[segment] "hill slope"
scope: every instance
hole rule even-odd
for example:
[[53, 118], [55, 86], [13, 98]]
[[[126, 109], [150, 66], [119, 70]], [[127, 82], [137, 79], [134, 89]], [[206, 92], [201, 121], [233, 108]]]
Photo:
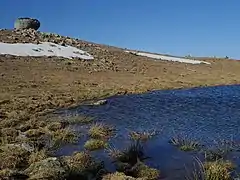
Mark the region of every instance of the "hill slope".
[[0, 30], [0, 42], [5, 43], [31, 43], [38, 44], [41, 42], [50, 42], [64, 46], [72, 46], [80, 49], [88, 53], [93, 56], [94, 60], [85, 60], [81, 58], [70, 59], [52, 56], [47, 57], [34, 57], [28, 56], [24, 57], [8, 55], [0, 55], [0, 70], [1, 74], [0, 82], [1, 86], [0, 91], [0, 109], [6, 114], [12, 111], [27, 111], [33, 113], [42, 111], [46, 109], [67, 105], [78, 101], [116, 94], [145, 92], [150, 90], [161, 89], [190, 87], [226, 84], [236, 84], [240, 83], [240, 62], [232, 60], [207, 59], [208, 64], [191, 64], [168, 61], [157, 61], [151, 58], [142, 56], [138, 56], [132, 53], [127, 53], [124, 49], [103, 45], [88, 42], [58, 35], [38, 32], [31, 30], [16, 31], [8, 30]]

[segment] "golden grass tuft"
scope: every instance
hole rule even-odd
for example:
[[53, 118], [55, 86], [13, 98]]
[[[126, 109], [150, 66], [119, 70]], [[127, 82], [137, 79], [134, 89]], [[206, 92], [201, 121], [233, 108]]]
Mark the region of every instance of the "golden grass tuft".
[[116, 148], [112, 146], [108, 146], [106, 149], [106, 151], [109, 157], [115, 160], [117, 160], [123, 156], [124, 155], [123, 152]]
[[13, 145], [8, 144], [10, 145], [1, 146], [0, 149], [0, 169], [7, 169], [7, 168], [11, 169], [18, 168], [22, 168], [28, 166], [28, 160], [30, 153], [25, 149], [19, 145], [17, 145], [11, 144]]
[[85, 142], [87, 143], [84, 144], [84, 148], [91, 151], [102, 149], [106, 148], [108, 144], [104, 141], [102, 140], [95, 139], [91, 139]]
[[124, 173], [117, 172], [109, 174], [108, 174], [102, 177], [104, 178], [101, 180], [144, 180], [141, 178], [142, 179], [138, 178], [137, 179], [129, 176], [126, 176]]
[[74, 115], [72, 116], [66, 116], [68, 117], [64, 118], [64, 121], [68, 122], [70, 124], [88, 124], [93, 122], [94, 120], [94, 118], [85, 116], [78, 115]]
[[197, 165], [191, 174], [186, 177], [187, 180], [232, 180], [231, 173], [233, 171], [235, 167], [233, 163], [227, 160], [222, 160], [224, 159], [207, 162], [201, 162], [197, 157], [196, 159]]
[[32, 138], [36, 138], [41, 136], [45, 134], [44, 130], [39, 128], [40, 129], [31, 129], [27, 130], [24, 134], [27, 136], [25, 137]]
[[51, 122], [47, 125], [47, 129], [51, 131], [55, 131], [59, 130], [63, 128], [63, 126], [61, 122]]
[[228, 161], [220, 160], [216, 160], [218, 161], [210, 162], [205, 162], [204, 165], [205, 172], [205, 176], [207, 180], [230, 180], [231, 178], [231, 172], [234, 168], [234, 166], [232, 162]]
[[185, 151], [191, 151], [199, 149], [200, 145], [197, 141], [190, 139], [186, 137], [176, 136], [177, 137], [173, 137], [170, 141], [170, 143], [171, 143], [175, 146], [177, 146], [180, 150]]
[[134, 169], [133, 174], [134, 177], [141, 178], [147, 178], [149, 180], [157, 180], [160, 176], [160, 171], [156, 169], [148, 167], [148, 166], [141, 162], [140, 161], [136, 167], [136, 169]]
[[102, 123], [97, 123], [93, 125], [92, 124], [91, 128], [90, 128], [88, 133], [91, 138], [105, 138], [103, 139], [109, 138], [112, 134], [113, 136], [113, 133], [114, 129], [112, 127], [105, 125]]
[[52, 132], [51, 135], [52, 133], [52, 138], [55, 143], [61, 143], [59, 144], [64, 143], [62, 144], [67, 143], [76, 143], [78, 141], [79, 135], [80, 134], [76, 134], [78, 133], [72, 131], [71, 129], [66, 128], [64, 129], [60, 129]]
[[89, 153], [83, 152], [75, 152], [72, 156], [68, 156], [64, 158], [64, 160], [69, 169], [69, 177], [80, 177], [85, 176], [91, 174], [95, 174], [95, 175], [101, 170], [104, 168], [102, 162], [99, 162], [92, 158], [92, 157]]
[[30, 164], [43, 160], [47, 158], [48, 156], [46, 152], [46, 150], [39, 150], [41, 151], [32, 152], [29, 157], [28, 162]]

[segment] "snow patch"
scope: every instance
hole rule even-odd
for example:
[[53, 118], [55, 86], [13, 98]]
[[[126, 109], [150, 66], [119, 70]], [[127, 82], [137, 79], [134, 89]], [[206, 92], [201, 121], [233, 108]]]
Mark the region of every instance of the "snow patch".
[[143, 56], [156, 59], [170, 61], [180, 62], [184, 63], [197, 64], [211, 64], [208, 62], [202, 61], [191, 59], [184, 58], [174, 57], [162, 55], [147, 53], [140, 52], [128, 51], [124, 51], [126, 52], [141, 56]]
[[17, 56], [53, 56], [62, 57], [66, 58], [71, 59], [75, 57], [87, 60], [95, 59], [91, 55], [84, 51], [74, 47], [66, 45], [67, 46], [62, 46], [54, 43], [48, 42], [41, 42], [40, 44], [24, 43], [14, 43], [16, 44], [4, 43], [0, 42], [0, 54], [7, 54]]

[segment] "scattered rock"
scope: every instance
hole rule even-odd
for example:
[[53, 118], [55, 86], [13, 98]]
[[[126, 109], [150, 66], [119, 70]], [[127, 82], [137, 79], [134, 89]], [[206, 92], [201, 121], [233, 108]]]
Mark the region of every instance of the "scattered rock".
[[91, 105], [100, 106], [98, 105], [103, 105], [107, 104], [107, 100], [100, 100], [95, 102]]

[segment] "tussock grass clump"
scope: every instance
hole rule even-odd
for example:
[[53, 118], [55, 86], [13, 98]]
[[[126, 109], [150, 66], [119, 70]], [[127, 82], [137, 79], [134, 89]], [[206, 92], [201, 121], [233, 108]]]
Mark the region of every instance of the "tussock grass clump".
[[175, 137], [174, 137], [170, 140], [170, 144], [171, 143], [175, 146], [177, 146], [180, 150], [185, 151], [191, 151], [196, 150], [200, 148], [200, 144], [196, 141], [185, 137], [177, 136]]
[[19, 133], [18, 130], [17, 130], [14, 128], [8, 127], [10, 128], [2, 128], [0, 131], [0, 135], [1, 137], [6, 136], [8, 136], [17, 137]]
[[44, 130], [39, 128], [40, 129], [31, 129], [27, 130], [24, 134], [27, 136], [25, 137], [32, 138], [36, 138], [41, 136], [45, 134]]
[[113, 134], [114, 128], [103, 124], [104, 123], [97, 123], [93, 125], [92, 124], [91, 128], [90, 128], [88, 133], [91, 138], [104, 138], [104, 139], [108, 138]]
[[89, 140], [84, 144], [84, 148], [88, 150], [92, 151], [105, 148], [107, 147], [107, 143], [105, 141], [96, 139], [91, 139]]
[[0, 169], [6, 169], [23, 168], [27, 166], [28, 164], [28, 160], [30, 153], [25, 149], [19, 145], [9, 144], [10, 145], [1, 146], [0, 149]]
[[28, 176], [23, 173], [16, 170], [8, 169], [3, 169], [1, 170], [0, 171], [0, 178], [4, 180], [13, 180], [11, 179], [16, 180], [14, 179], [19, 180], [23, 180], [28, 179]]
[[232, 141], [220, 140], [222, 141], [216, 143], [218, 144], [212, 148], [206, 149], [204, 151], [205, 153], [205, 157], [206, 161], [215, 161], [221, 159], [226, 159], [228, 154], [231, 152], [235, 151], [239, 151], [240, 147], [239, 144]]
[[29, 165], [30, 164], [46, 159], [48, 156], [46, 150], [39, 150], [41, 151], [37, 151], [30, 154], [28, 161]]
[[89, 154], [85, 152], [75, 152], [72, 156], [68, 156], [64, 158], [64, 160], [69, 169], [69, 179], [78, 178], [85, 178], [89, 176], [90, 175], [96, 176], [100, 171], [104, 169], [104, 165], [103, 162], [99, 162], [93, 159], [90, 154]]
[[34, 163], [30, 165], [27, 169], [24, 170], [24, 173], [29, 176], [28, 180], [39, 179], [43, 179], [60, 180], [65, 180], [67, 176], [67, 172], [65, 167], [64, 167], [62, 162], [57, 158], [56, 157], [52, 157]]
[[143, 161], [150, 157], [145, 156], [144, 150], [142, 145], [141, 144], [139, 139], [138, 141], [134, 141], [131, 145], [124, 150], [122, 151], [117, 150], [114, 148], [110, 148], [108, 149], [109, 153], [108, 153], [113, 159], [116, 166], [117, 171], [122, 172], [127, 175], [135, 177], [140, 177], [138, 178], [146, 177], [149, 179], [157, 179], [159, 176], [160, 172], [156, 169], [150, 168], [143, 164]]
[[142, 131], [144, 132], [131, 131], [129, 135], [131, 137], [129, 138], [133, 140], [137, 141], [135, 140], [140, 140], [144, 142], [150, 139], [155, 135], [156, 135], [156, 131], [150, 132], [146, 132]]
[[160, 171], [156, 169], [148, 167], [148, 166], [141, 162], [140, 162], [136, 164], [134, 168], [132, 168], [133, 174], [132, 176], [138, 178], [147, 178], [149, 180], [157, 180], [160, 176]]
[[19, 119], [2, 119], [0, 122], [0, 127], [5, 128], [14, 127], [18, 125], [20, 122], [21, 124], [21, 120]]
[[[131, 176], [127, 176], [123, 173], [117, 172], [114, 173], [105, 175], [102, 180], [136, 180], [136, 178], [130, 177]], [[140, 180], [142, 179], [137, 179], [139, 180]]]
[[51, 131], [56, 131], [62, 129], [63, 129], [63, 124], [60, 122], [52, 122], [47, 125], [47, 129]]
[[141, 143], [139, 142], [141, 141], [134, 141], [131, 145], [124, 150], [122, 151], [122, 155], [116, 160], [123, 162], [130, 163], [128, 164], [132, 165], [136, 164], [139, 160], [142, 161], [143, 161], [149, 158], [150, 157], [145, 156], [144, 148], [143, 147]]
[[198, 159], [196, 157], [197, 166], [194, 170], [190, 176], [186, 177], [187, 180], [232, 180], [231, 173], [231, 172], [235, 167], [233, 163], [229, 161], [221, 160], [219, 160], [208, 162], [207, 161], [203, 163]]
[[230, 171], [234, 169], [234, 165], [229, 161], [217, 160], [218, 161], [210, 162], [205, 162], [204, 165], [205, 172], [205, 176], [207, 180], [230, 180], [231, 178], [231, 173]]
[[216, 161], [221, 159], [225, 159], [228, 153], [229, 152], [224, 149], [218, 148], [215, 149], [214, 147], [213, 149], [209, 149], [205, 150], [204, 154], [205, 156], [206, 161]]
[[121, 158], [122, 155], [123, 157], [123, 152], [116, 148], [112, 146], [108, 146], [106, 149], [107, 152], [109, 157], [115, 160], [117, 160]]
[[61, 144], [70, 143], [76, 143], [79, 137], [79, 135], [75, 132], [74, 132], [71, 130], [67, 128], [63, 129], [60, 129], [56, 131], [54, 131], [52, 132], [52, 136], [53, 142], [57, 144], [59, 143], [61, 146]]
[[17, 137], [19, 134], [19, 132], [14, 128], [4, 128], [0, 130], [0, 145], [2, 145], [14, 142]]
[[68, 117], [64, 118], [64, 122], [65, 121], [72, 125], [75, 124], [88, 124], [93, 122], [94, 120], [95, 119], [91, 117], [76, 115], [72, 115], [74, 116], [66, 116]]

